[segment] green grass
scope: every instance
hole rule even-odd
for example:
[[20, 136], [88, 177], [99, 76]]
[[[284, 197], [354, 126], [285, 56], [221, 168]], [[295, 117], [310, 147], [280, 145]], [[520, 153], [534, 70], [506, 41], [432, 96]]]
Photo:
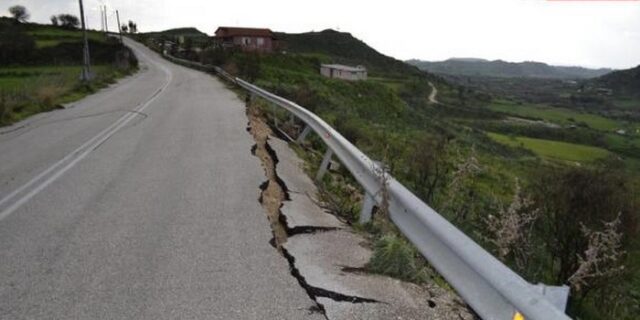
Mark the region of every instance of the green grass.
[[51, 110], [56, 108], [61, 104], [78, 100], [100, 88], [112, 83], [118, 78], [128, 74], [128, 71], [121, 70], [111, 65], [99, 65], [92, 68], [95, 78], [89, 86], [80, 85], [79, 78], [81, 67], [77, 66], [44, 66], [22, 67], [11, 67], [0, 69], [0, 126], [9, 124], [19, 121], [37, 113]]
[[490, 138], [499, 143], [513, 147], [522, 147], [530, 150], [542, 158], [565, 161], [587, 163], [600, 159], [608, 157], [611, 153], [604, 149], [596, 147], [557, 141], [522, 137], [512, 137], [505, 135], [494, 133], [486, 133]]
[[614, 105], [620, 108], [634, 110], [640, 110], [640, 99], [633, 99], [629, 98], [625, 99], [621, 98], [613, 101]]
[[36, 46], [37, 48], [41, 48], [52, 47], [57, 45], [61, 43], [61, 41], [59, 40], [36, 40]]
[[369, 77], [368, 80], [382, 84], [389, 88], [394, 90], [398, 93], [405, 85], [406, 83], [407, 82], [399, 79], [388, 78], [378, 77]]
[[[42, 25], [30, 26], [26, 33], [32, 36], [36, 42], [37, 49], [38, 48], [52, 47], [64, 42], [76, 42], [81, 41], [83, 37], [83, 33], [76, 29], [73, 30], [50, 26]], [[88, 31], [88, 39], [96, 41], [103, 42], [105, 38], [104, 34], [96, 31]]]
[[541, 119], [561, 125], [577, 125], [583, 123], [594, 129], [605, 131], [613, 131], [624, 126], [617, 121], [600, 116], [562, 108], [558, 108], [535, 104], [518, 104], [513, 102], [502, 100], [497, 100], [488, 106], [491, 110], [504, 113], [528, 118]]
[[[81, 66], [30, 66], [26, 67], [7, 67], [0, 70], [0, 89], [9, 91], [16, 90], [25, 90], [29, 91], [30, 88], [35, 88], [34, 84], [46, 82], [55, 82], [59, 85], [65, 85], [77, 82], [81, 71]], [[92, 71], [98, 74], [103, 74], [108, 72], [112, 67], [106, 65], [92, 66]]]
[[[32, 36], [37, 40], [57, 40], [59, 41], [64, 40], [77, 41], [82, 39], [83, 33], [76, 29], [72, 30], [57, 27], [49, 26], [44, 26], [40, 25], [36, 27], [38, 28], [28, 30], [27, 33]], [[104, 34], [96, 31], [88, 31], [88, 38], [98, 41], [102, 41], [105, 39]]]
[[[116, 64], [116, 54], [121, 48], [113, 41], [109, 41], [101, 32], [89, 31], [88, 36], [94, 45], [93, 50], [96, 65], [92, 66], [92, 72], [95, 77], [88, 85], [80, 83], [81, 63], [78, 58], [70, 57], [66, 46], [62, 48], [51, 48], [59, 45], [71, 43], [79, 48], [84, 34], [79, 29], [67, 29], [50, 25], [30, 24], [24, 24], [20, 29], [35, 39], [36, 47], [31, 53], [34, 58], [27, 61], [26, 65], [15, 64], [9, 67], [0, 67], [0, 126], [13, 123], [40, 112], [45, 112], [57, 108], [62, 104], [80, 99], [113, 82], [118, 78], [131, 73], [136, 69], [120, 64]], [[6, 20], [0, 20], [0, 23], [7, 24]]]

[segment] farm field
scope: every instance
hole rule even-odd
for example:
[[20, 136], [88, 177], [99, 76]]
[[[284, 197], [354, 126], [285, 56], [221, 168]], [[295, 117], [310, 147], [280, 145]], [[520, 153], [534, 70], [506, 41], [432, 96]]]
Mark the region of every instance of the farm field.
[[530, 150], [542, 158], [553, 160], [567, 161], [585, 163], [589, 163], [599, 159], [605, 158], [611, 155], [610, 151], [596, 147], [558, 141], [521, 137], [512, 137], [505, 135], [494, 133], [486, 133], [490, 138], [499, 143], [513, 147], [521, 147]]
[[634, 110], [640, 110], [640, 99], [635, 99], [629, 98], [623, 99], [625, 98], [619, 98], [621, 99], [614, 100], [614, 103], [617, 107], [625, 109]]
[[541, 119], [561, 125], [567, 126], [570, 125], [580, 125], [582, 122], [591, 128], [602, 131], [614, 131], [624, 127], [625, 125], [617, 121], [600, 116], [562, 108], [557, 108], [541, 105], [524, 103], [520, 104], [504, 100], [497, 100], [489, 105], [489, 109], [494, 111], [528, 118]]
[[[26, 33], [33, 37], [38, 48], [55, 46], [64, 42], [77, 42], [82, 40], [82, 33], [76, 30], [68, 30], [50, 26], [28, 26]], [[104, 41], [104, 34], [94, 31], [88, 31], [88, 39], [96, 41]]]

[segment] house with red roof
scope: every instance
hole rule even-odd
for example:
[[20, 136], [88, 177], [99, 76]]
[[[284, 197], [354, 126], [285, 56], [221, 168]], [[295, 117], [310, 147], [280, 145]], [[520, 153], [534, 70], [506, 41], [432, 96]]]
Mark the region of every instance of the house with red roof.
[[245, 52], [252, 52], [269, 53], [274, 51], [276, 46], [277, 41], [273, 33], [270, 29], [258, 28], [223, 27], [222, 27], [219, 27], [215, 32], [214, 42], [224, 48], [237, 48]]

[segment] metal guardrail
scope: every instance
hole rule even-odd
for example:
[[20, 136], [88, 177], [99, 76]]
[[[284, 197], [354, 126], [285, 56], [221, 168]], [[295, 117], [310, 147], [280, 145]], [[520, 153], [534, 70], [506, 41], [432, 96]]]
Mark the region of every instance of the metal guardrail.
[[[486, 320], [526, 319], [539, 320], [566, 320], [570, 319], [564, 312], [570, 288], [530, 284], [485, 250], [426, 204], [390, 175], [386, 178], [390, 217], [399, 229], [418, 249], [429, 262], [473, 309], [479, 315]], [[252, 95], [258, 96], [288, 111], [307, 125], [298, 139], [303, 139], [310, 131], [314, 131], [328, 147], [319, 172], [320, 177], [333, 154], [338, 158], [366, 191], [364, 207], [371, 211], [372, 202], [381, 202], [380, 192], [383, 186], [381, 179], [382, 167], [367, 156], [318, 116], [293, 102], [278, 96], [241, 79], [233, 77], [218, 67], [209, 67], [198, 64], [197, 69], [212, 70], [248, 91]], [[196, 63], [190, 62], [186, 65], [191, 65]]]
[[192, 61], [184, 59], [177, 58], [167, 54], [164, 54], [163, 57], [172, 62], [185, 66], [199, 70], [207, 72], [218, 72], [217, 67], [206, 65]]

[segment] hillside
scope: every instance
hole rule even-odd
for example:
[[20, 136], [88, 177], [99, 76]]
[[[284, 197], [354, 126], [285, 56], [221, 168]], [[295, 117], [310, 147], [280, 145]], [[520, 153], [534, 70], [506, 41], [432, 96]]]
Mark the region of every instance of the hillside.
[[137, 69], [137, 60], [132, 52], [113, 37], [107, 37], [102, 33], [95, 31], [88, 31], [89, 45], [91, 56], [91, 71], [94, 77], [90, 82], [82, 83], [79, 79], [82, 63], [83, 33], [77, 29], [30, 23], [16, 23], [14, 19], [0, 18], [0, 82], [0, 126], [11, 124], [37, 113], [49, 111], [61, 105], [81, 98], [111, 83], [116, 79], [131, 73]]
[[202, 32], [196, 28], [190, 27], [186, 27], [184, 28], [180, 28], [170, 29], [162, 31], [144, 33], [144, 35], [156, 36], [160, 35], [171, 36], [177, 36], [194, 37], [198, 38], [199, 37], [208, 37], [207, 33]]
[[416, 66], [421, 69], [436, 73], [452, 75], [477, 76], [503, 77], [507, 78], [516, 77], [539, 78], [570, 79], [582, 79], [598, 77], [610, 72], [610, 69], [590, 69], [579, 67], [552, 66], [544, 63], [536, 62], [524, 62], [516, 63], [499, 60], [492, 61], [473, 58], [454, 58], [438, 62], [433, 62], [417, 60], [409, 60], [408, 63]]
[[636, 97], [640, 97], [640, 65], [637, 67], [625, 70], [616, 71], [592, 80], [592, 84], [610, 89], [612, 89], [614, 94], [618, 94]]
[[349, 33], [328, 29], [320, 32], [312, 32], [296, 34], [276, 33], [276, 36], [281, 42], [285, 51], [293, 53], [301, 53], [325, 55], [332, 58], [332, 62], [348, 64], [360, 64], [365, 66], [373, 73], [420, 74], [418, 69], [401, 61], [382, 54], [372, 48], [362, 41], [354, 37]]
[[183, 28], [178, 28], [161, 31], [142, 33], [136, 34], [136, 39], [142, 42], [146, 42], [147, 39], [168, 40], [175, 42], [186, 41], [192, 45], [199, 47], [205, 47], [209, 46], [211, 42], [210, 38], [207, 34], [202, 32], [196, 28], [190, 27]]

